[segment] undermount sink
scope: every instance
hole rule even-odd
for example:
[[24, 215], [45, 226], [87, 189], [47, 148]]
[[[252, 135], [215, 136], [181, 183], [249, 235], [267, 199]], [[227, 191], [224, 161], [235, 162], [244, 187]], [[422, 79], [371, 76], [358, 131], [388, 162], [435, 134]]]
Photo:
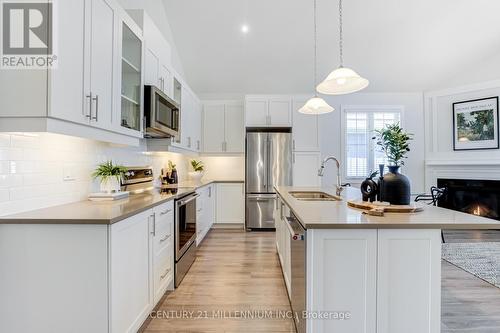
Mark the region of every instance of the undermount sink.
[[324, 192], [312, 191], [292, 191], [294, 192], [289, 192], [293, 197], [299, 200], [306, 201], [342, 201], [341, 197], [336, 196], [328, 194]]

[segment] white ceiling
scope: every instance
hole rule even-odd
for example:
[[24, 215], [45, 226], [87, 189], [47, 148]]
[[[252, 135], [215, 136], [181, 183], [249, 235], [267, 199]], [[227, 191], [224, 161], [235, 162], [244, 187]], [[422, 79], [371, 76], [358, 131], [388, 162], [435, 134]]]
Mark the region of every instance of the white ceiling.
[[[421, 91], [448, 87], [500, 78], [500, 1], [494, 0], [345, 0], [344, 5], [344, 43], [345, 65], [354, 69], [371, 81], [368, 91], [377, 92]], [[189, 83], [197, 93], [249, 93], [306, 93], [313, 90], [313, 0], [163, 0], [175, 41]], [[338, 66], [338, 2], [334, 0], [318, 0], [318, 46], [319, 80], [323, 79], [330, 71]], [[242, 34], [240, 28], [246, 22], [251, 30], [246, 36]]]

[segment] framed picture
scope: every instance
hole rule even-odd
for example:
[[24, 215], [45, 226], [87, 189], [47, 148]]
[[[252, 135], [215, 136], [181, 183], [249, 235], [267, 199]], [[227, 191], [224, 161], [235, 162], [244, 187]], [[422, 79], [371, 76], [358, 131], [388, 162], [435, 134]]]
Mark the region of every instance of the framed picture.
[[453, 103], [453, 123], [454, 145], [454, 150], [499, 149], [499, 128], [498, 121], [499, 97], [492, 97], [480, 99]]

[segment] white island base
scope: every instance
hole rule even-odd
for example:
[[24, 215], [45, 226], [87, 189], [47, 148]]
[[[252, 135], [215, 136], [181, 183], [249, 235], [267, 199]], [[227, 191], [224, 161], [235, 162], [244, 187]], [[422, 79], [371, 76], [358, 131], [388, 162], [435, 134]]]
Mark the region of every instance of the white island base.
[[[307, 246], [307, 310], [310, 316], [325, 314], [331, 314], [328, 319], [307, 319], [307, 332], [392, 333], [440, 333], [441, 291], [441, 238], [439, 229], [309, 229], [306, 236]], [[338, 319], [331, 313], [348, 314], [347, 319]]]

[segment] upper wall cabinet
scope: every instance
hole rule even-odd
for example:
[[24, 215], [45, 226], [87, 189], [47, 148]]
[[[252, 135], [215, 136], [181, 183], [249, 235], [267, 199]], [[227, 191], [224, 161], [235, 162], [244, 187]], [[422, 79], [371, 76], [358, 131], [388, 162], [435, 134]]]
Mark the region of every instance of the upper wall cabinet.
[[134, 31], [135, 26], [125, 21], [120, 26], [121, 37], [119, 40], [121, 43], [121, 90], [120, 95], [121, 101], [120, 126], [125, 129], [135, 131], [141, 133], [143, 129], [143, 106], [142, 63], [143, 53], [142, 32], [138, 31]]
[[243, 106], [240, 101], [208, 101], [204, 103], [203, 118], [203, 153], [244, 153], [244, 140], [245, 130], [244, 125]]
[[247, 96], [245, 99], [245, 123], [246, 127], [292, 127], [292, 102], [290, 96]]
[[66, 27], [59, 32], [58, 69], [49, 71], [50, 83], [49, 82], [50, 100], [48, 114], [52, 117], [107, 129], [111, 128], [113, 105], [113, 67], [115, 63], [113, 56], [115, 37], [116, 9], [105, 0], [89, 0], [85, 1], [72, 0], [59, 3], [59, 12], [60, 26]]
[[164, 92], [169, 97], [174, 98], [174, 75], [171, 63], [171, 49], [170, 45], [165, 39], [160, 31], [149, 16], [143, 10], [130, 10], [129, 13], [136, 21], [142, 22], [144, 34], [145, 46], [144, 54], [145, 58], [145, 75], [144, 80], [145, 84], [155, 86]]
[[316, 152], [320, 150], [319, 136], [318, 115], [305, 115], [297, 111], [305, 104], [307, 100], [295, 99], [293, 101], [293, 151], [304, 152], [312, 151]]
[[[139, 118], [133, 130], [122, 127], [120, 89], [124, 88], [127, 95], [142, 85], [142, 47], [140, 42], [135, 50], [129, 49], [127, 43], [122, 42], [123, 22], [129, 20], [127, 24], [140, 40], [142, 32], [114, 0], [67, 0], [58, 2], [53, 21], [62, 29], [54, 29], [53, 34], [58, 46], [55, 50], [57, 58], [56, 67], [48, 70], [11, 70], [0, 76], [0, 86], [4, 93], [0, 103], [0, 115], [4, 117], [0, 131], [44, 131], [85, 137], [98, 140], [137, 145], [142, 134], [139, 126], [142, 115], [142, 109], [139, 105], [133, 113], [135, 118]], [[122, 85], [122, 53], [135, 53], [135, 59], [129, 58], [138, 73], [131, 81], [123, 75], [124, 82], [131, 82]], [[18, 94], [23, 91], [31, 91], [29, 100]], [[136, 103], [140, 104], [141, 97], [135, 93]], [[130, 68], [123, 67], [123, 73], [128, 73]], [[32, 119], [20, 119], [19, 116]]]

